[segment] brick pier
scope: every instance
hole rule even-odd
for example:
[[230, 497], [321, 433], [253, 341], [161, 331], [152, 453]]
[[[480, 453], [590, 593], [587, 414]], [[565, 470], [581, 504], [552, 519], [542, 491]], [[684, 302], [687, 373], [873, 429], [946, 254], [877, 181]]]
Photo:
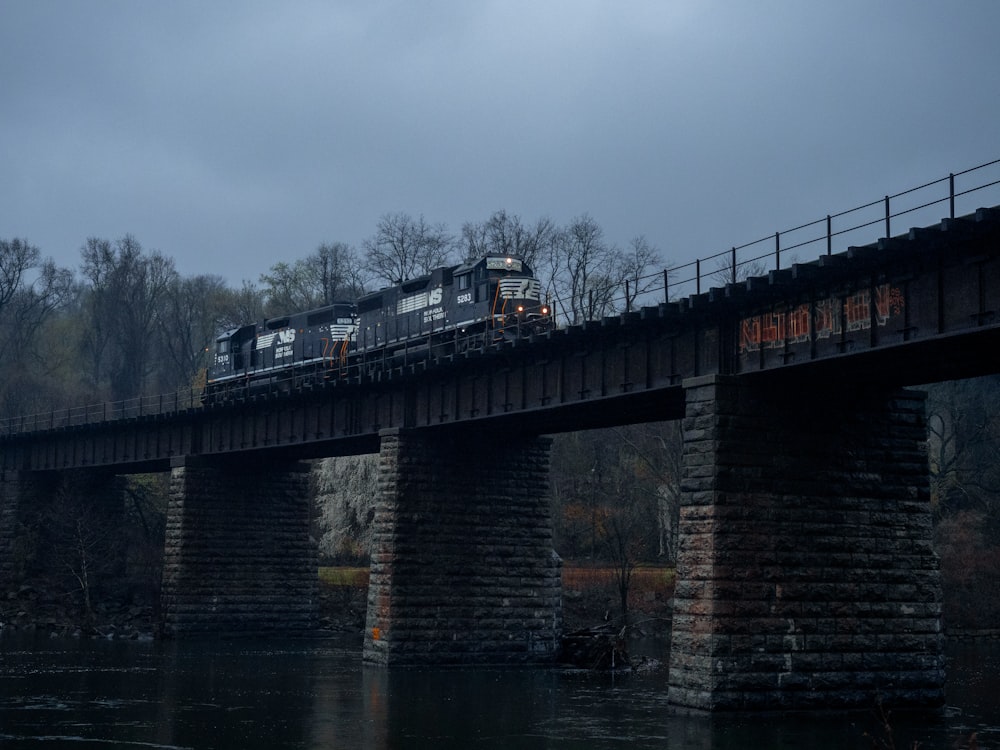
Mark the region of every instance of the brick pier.
[[870, 707], [879, 699], [890, 705], [937, 706], [944, 700], [940, 586], [936, 556], [932, 549], [924, 394], [905, 391], [785, 388], [714, 376], [687, 382], [680, 546], [670, 666], [669, 701], [684, 707], [708, 710], [787, 709]]

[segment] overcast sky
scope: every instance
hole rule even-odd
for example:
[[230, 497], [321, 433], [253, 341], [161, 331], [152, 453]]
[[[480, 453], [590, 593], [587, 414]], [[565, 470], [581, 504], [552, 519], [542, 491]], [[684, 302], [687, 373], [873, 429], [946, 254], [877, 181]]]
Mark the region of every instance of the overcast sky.
[[306, 257], [322, 242], [362, 243], [385, 213], [405, 212], [444, 224], [453, 232], [502, 208], [529, 222], [546, 215], [560, 225], [588, 212], [618, 245], [642, 234], [673, 263], [681, 263], [1000, 157], [1000, 0], [607, 0], [302, 1], [0, 0], [0, 238], [25, 237], [61, 265], [77, 268], [86, 238], [133, 235], [146, 247], [173, 257], [182, 275], [220, 274], [233, 284], [256, 279], [276, 262]]

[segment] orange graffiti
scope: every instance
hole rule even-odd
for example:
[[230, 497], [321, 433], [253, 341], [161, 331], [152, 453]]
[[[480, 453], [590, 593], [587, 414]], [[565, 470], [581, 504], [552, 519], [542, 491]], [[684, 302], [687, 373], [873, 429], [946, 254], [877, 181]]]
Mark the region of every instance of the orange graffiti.
[[833, 297], [744, 318], [740, 321], [739, 338], [739, 350], [741, 354], [766, 349], [774, 349], [807, 341], [814, 335], [818, 339], [828, 338], [845, 330], [849, 332], [870, 329], [872, 325], [885, 326], [891, 317], [902, 314], [906, 302], [900, 288], [887, 284], [875, 286], [873, 299], [872, 290], [867, 289], [842, 297]]

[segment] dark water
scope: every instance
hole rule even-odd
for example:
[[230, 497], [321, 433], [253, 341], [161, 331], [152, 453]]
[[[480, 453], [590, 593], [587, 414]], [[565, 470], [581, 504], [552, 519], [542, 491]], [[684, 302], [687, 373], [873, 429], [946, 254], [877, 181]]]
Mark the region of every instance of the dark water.
[[67, 640], [0, 634], [0, 749], [92, 748], [350, 748], [660, 748], [703, 750], [774, 748], [829, 750], [849, 748], [941, 748], [966, 747], [973, 731], [981, 749], [1000, 747], [1000, 645], [996, 641], [949, 647], [948, 709], [936, 716], [892, 716], [893, 737], [882, 735], [872, 714], [796, 717], [712, 718], [679, 714], [667, 707], [666, 670], [621, 675], [545, 670], [385, 670], [361, 665], [359, 639], [313, 641], [172, 643]]

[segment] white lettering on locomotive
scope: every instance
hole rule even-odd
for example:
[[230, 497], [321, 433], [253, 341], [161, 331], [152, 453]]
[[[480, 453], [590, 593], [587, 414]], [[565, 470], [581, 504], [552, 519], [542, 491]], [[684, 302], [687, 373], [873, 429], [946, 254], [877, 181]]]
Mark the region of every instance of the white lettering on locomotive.
[[279, 344], [290, 344], [295, 341], [296, 333], [295, 328], [286, 328], [274, 333], [264, 334], [258, 336], [255, 349], [259, 350], [268, 348], [274, 345], [276, 338]]
[[422, 319], [424, 323], [434, 322], [446, 319], [446, 313], [443, 307], [437, 307], [423, 312]]
[[539, 300], [541, 291], [538, 280], [530, 278], [504, 278], [499, 281], [500, 296], [505, 299], [510, 299], [514, 298], [521, 299]]
[[440, 305], [443, 299], [443, 288], [439, 287], [427, 292], [422, 292], [400, 299], [397, 304], [396, 314], [401, 315], [419, 310], [432, 305]]

